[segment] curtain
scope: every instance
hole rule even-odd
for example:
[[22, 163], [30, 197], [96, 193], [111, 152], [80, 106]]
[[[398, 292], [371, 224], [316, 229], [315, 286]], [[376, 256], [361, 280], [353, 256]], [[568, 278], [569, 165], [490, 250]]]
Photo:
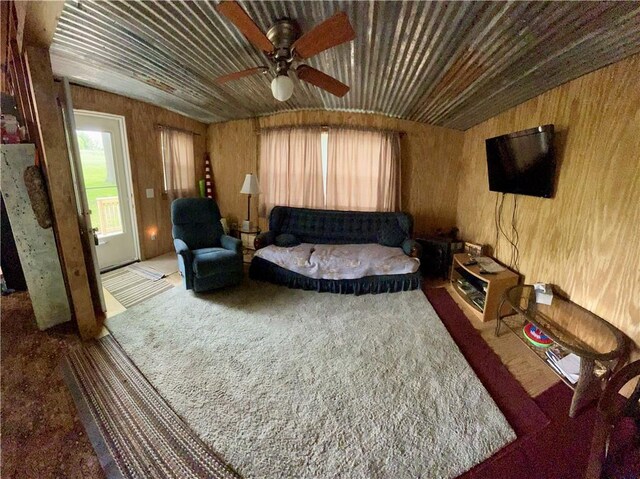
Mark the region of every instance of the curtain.
[[261, 217], [267, 217], [273, 207], [277, 205], [316, 208], [324, 208], [321, 141], [321, 128], [284, 128], [262, 131], [260, 138], [260, 184], [262, 192], [261, 196], [260, 213]]
[[177, 198], [196, 196], [195, 166], [193, 134], [187, 132], [165, 128], [161, 129], [161, 142], [163, 165], [165, 191], [171, 200]]
[[326, 185], [326, 208], [337, 210], [372, 211], [394, 211], [399, 207], [400, 187], [400, 140], [398, 132], [356, 130], [346, 129], [331, 129], [328, 136], [327, 172]]

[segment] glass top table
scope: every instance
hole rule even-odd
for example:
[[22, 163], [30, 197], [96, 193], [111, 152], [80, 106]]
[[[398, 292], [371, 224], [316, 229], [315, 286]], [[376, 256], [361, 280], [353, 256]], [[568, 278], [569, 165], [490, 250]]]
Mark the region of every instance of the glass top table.
[[[605, 320], [572, 302], [555, 294], [551, 305], [537, 304], [533, 285], [519, 285], [506, 290], [501, 301], [507, 304], [527, 321], [539, 328], [553, 341], [581, 358], [581, 367], [579, 380], [575, 387], [570, 416], [573, 417], [586, 398], [587, 391], [592, 389], [597, 379], [594, 374], [594, 365], [596, 360], [603, 362], [618, 362], [626, 353], [626, 339], [623, 333]], [[503, 315], [497, 314], [496, 335], [500, 335], [500, 327], [505, 320]], [[502, 305], [497, 311], [502, 310]]]

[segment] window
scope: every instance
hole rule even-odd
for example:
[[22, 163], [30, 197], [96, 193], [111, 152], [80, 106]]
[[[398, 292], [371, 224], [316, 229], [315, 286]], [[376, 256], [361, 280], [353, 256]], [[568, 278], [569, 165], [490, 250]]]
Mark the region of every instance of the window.
[[116, 162], [112, 147], [113, 143], [112, 134], [108, 131], [101, 131], [83, 130], [77, 129], [76, 134], [78, 143], [83, 175], [84, 185], [87, 201], [91, 214], [91, 225], [97, 228], [97, 234], [102, 237], [111, 234], [119, 234], [123, 232], [122, 212], [120, 208], [119, 191], [116, 174]]
[[164, 127], [160, 131], [160, 137], [163, 167], [164, 191], [171, 199], [196, 195], [194, 151], [193, 133], [171, 129]]
[[319, 208], [324, 208], [323, 172], [322, 165], [321, 136], [322, 130], [318, 128], [281, 128], [264, 131], [261, 136], [260, 147], [260, 183], [262, 191], [260, 212], [262, 216], [267, 216], [273, 206], [278, 205]]
[[260, 165], [260, 180], [262, 189], [261, 204], [261, 214], [266, 216], [274, 205], [365, 211], [393, 211], [399, 206], [400, 152], [399, 136], [397, 132], [337, 128], [324, 131], [319, 128], [281, 128], [264, 131], [261, 136]]
[[327, 209], [363, 211], [395, 211], [399, 205], [400, 157], [399, 133], [395, 132], [374, 130], [332, 129], [328, 133], [327, 152], [327, 164], [325, 205]]

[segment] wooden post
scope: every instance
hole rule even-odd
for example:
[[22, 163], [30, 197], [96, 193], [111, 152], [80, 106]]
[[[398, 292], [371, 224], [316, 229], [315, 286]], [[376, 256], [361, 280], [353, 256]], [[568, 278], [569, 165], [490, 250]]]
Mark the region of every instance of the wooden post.
[[24, 53], [38, 127], [40, 152], [46, 175], [58, 246], [67, 283], [72, 307], [82, 338], [87, 339], [97, 336], [99, 330], [92, 300], [82, 246], [70, 164], [61, 112], [57, 99], [58, 90], [54, 83], [48, 48], [29, 46], [25, 46]]

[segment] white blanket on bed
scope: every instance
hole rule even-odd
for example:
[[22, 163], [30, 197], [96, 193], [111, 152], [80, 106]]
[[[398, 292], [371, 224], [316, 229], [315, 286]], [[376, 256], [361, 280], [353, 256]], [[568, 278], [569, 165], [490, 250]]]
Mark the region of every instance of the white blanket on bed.
[[341, 245], [313, 244], [303, 243], [297, 246], [287, 248], [270, 245], [257, 251], [254, 255], [284, 268], [311, 278], [320, 279], [354, 279], [376, 275], [388, 275], [414, 273], [418, 270], [420, 262], [417, 258], [412, 258], [406, 255], [401, 248], [384, 246], [377, 244], [353, 244]]

